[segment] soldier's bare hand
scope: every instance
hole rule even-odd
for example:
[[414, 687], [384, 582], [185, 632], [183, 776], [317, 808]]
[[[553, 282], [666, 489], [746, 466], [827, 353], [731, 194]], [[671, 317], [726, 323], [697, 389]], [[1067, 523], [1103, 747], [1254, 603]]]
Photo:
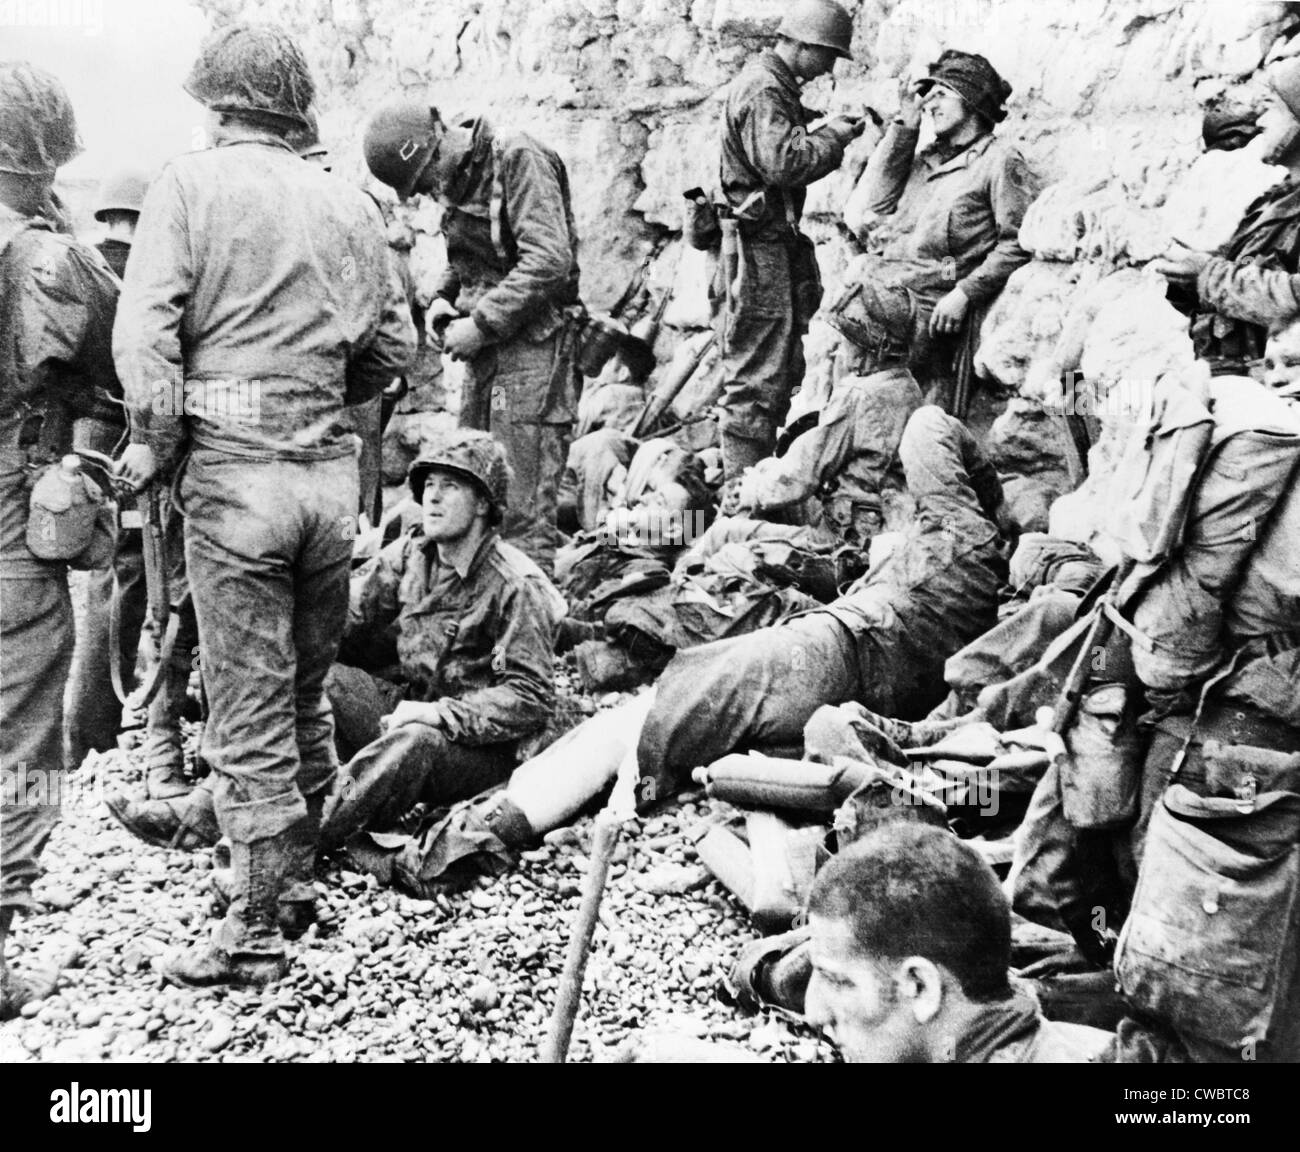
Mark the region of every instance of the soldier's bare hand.
[[458, 318], [460, 314], [453, 304], [444, 297], [435, 297], [426, 313], [425, 320], [426, 330], [437, 339], [441, 339], [448, 324]]
[[381, 720], [381, 725], [387, 733], [405, 725], [422, 724], [435, 727], [439, 725], [441, 717], [436, 704], [412, 701], [400, 701], [392, 713]]
[[930, 322], [930, 330], [932, 334], [951, 334], [959, 330], [969, 308], [969, 300], [960, 287], [955, 287], [935, 305]]
[[923, 99], [919, 89], [920, 81], [904, 78], [899, 84], [900, 102], [898, 117], [906, 127], [914, 129], [920, 127]]
[[454, 321], [447, 327], [443, 343], [443, 350], [455, 360], [467, 360], [476, 355], [486, 345], [486, 338], [476, 322], [471, 318], [462, 318]]
[[1177, 284], [1194, 284], [1202, 270], [1210, 258], [1210, 253], [1196, 250], [1174, 241], [1164, 255], [1151, 262], [1154, 270]]
[[116, 463], [114, 470], [114, 474], [137, 490], [141, 489], [153, 479], [157, 472], [157, 463], [152, 449], [146, 444], [130, 444]]
[[863, 119], [846, 115], [836, 115], [827, 121], [827, 128], [836, 135], [841, 142], [845, 143], [861, 135], [865, 128], [865, 123]]

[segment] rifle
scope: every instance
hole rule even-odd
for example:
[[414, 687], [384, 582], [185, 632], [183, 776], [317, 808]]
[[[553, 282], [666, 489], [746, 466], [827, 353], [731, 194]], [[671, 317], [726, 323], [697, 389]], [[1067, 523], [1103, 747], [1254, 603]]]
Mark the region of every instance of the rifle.
[[711, 333], [679, 361], [675, 359], [669, 370], [647, 400], [630, 435], [636, 439], [644, 438], [689, 382], [716, 341], [716, 332]]

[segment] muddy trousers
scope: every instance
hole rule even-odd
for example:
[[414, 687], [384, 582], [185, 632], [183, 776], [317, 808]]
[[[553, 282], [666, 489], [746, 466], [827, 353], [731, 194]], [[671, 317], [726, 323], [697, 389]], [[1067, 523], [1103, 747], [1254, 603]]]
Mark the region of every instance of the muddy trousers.
[[30, 888], [39, 871], [38, 860], [58, 820], [63, 774], [62, 742], [63, 698], [73, 652], [73, 620], [66, 575], [60, 570], [47, 576], [9, 578], [0, 573], [0, 908], [34, 910]]
[[[720, 306], [715, 321], [721, 353], [722, 386], [720, 432], [726, 480], [734, 479], [759, 460], [773, 454], [777, 432], [788, 413], [792, 392], [802, 384], [805, 368], [802, 338], [806, 327], [797, 321], [790, 244], [784, 239], [746, 239], [742, 246], [744, 289], [729, 309]], [[719, 303], [725, 298], [717, 278], [711, 292]]]
[[366, 829], [388, 830], [398, 823], [418, 802], [439, 808], [471, 797], [508, 779], [516, 764], [516, 742], [471, 746], [452, 741], [440, 729], [420, 724], [404, 725], [388, 733], [380, 733], [380, 719], [398, 702], [391, 699], [391, 686], [380, 680], [371, 689], [360, 683], [366, 673], [337, 665], [329, 680], [331, 700], [347, 685], [352, 688], [348, 728], [351, 739], [369, 730], [375, 737], [341, 770], [337, 787], [326, 803], [321, 833], [322, 847], [329, 851]]
[[637, 752], [640, 777], [638, 801], [644, 805], [681, 787], [694, 767], [707, 765], [730, 752], [755, 746], [798, 757], [802, 747], [804, 727], [818, 707], [855, 700], [859, 693], [859, 664], [855, 640], [847, 627], [828, 614], [812, 613], [771, 628], [677, 652], [659, 680], [654, 703], [643, 726]]
[[559, 488], [568, 452], [578, 380], [561, 334], [533, 344], [521, 338], [485, 349], [467, 365], [460, 421], [463, 427], [489, 431], [505, 448], [511, 472], [507, 506], [501, 536], [529, 556], [548, 576], [552, 574], [559, 533], [556, 524]]
[[235, 842], [248, 843], [280, 834], [308, 814], [304, 798], [331, 787], [337, 768], [331, 716], [323, 685], [346, 623], [349, 570], [358, 495], [357, 464], [352, 455], [313, 461], [261, 460], [197, 447], [190, 457], [180, 489], [185, 512], [185, 552], [198, 624], [210, 710], [203, 750], [215, 774], [214, 796], [220, 829]]

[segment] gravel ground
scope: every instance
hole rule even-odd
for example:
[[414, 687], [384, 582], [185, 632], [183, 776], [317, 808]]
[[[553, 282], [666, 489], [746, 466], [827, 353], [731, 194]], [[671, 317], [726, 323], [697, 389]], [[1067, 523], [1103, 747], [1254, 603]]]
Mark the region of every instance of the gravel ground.
[[[78, 775], [87, 785], [65, 803], [64, 818], [43, 857], [46, 873], [35, 890], [47, 910], [19, 923], [11, 957], [22, 963], [22, 948], [62, 951], [73, 957], [55, 994], [0, 1028], [0, 1061], [482, 1061], [535, 1061], [546, 1027], [590, 850], [591, 819], [553, 833], [514, 873], [434, 903], [414, 900], [331, 863], [320, 871], [319, 886], [324, 921], [291, 947], [292, 973], [264, 991], [219, 989], [198, 992], [165, 986], [154, 965], [169, 948], [202, 940], [213, 924], [208, 886], [209, 856], [148, 848], [117, 826], [99, 801], [98, 784], [138, 781], [138, 771], [127, 753], [92, 756]], [[626, 830], [610, 873], [570, 1053], [572, 1061], [605, 1060], [629, 1033], [645, 1025], [741, 1044], [772, 1061], [833, 1060], [825, 1041], [775, 1015], [744, 1016], [716, 997], [715, 987], [740, 946], [753, 935], [743, 911], [697, 862], [687, 833], [714, 813], [712, 802], [695, 792]]]

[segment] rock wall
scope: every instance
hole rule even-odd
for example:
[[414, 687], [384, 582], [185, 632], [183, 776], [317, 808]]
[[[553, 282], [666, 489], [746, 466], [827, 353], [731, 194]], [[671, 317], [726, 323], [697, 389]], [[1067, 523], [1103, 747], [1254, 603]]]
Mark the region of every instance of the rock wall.
[[[900, 79], [920, 73], [944, 46], [983, 52], [1014, 86], [1009, 118], [998, 131], [1016, 140], [1050, 185], [1027, 220], [1023, 238], [1036, 260], [1017, 274], [985, 326], [982, 365], [992, 396], [1015, 398], [992, 429], [990, 441], [1009, 475], [1042, 475], [1062, 491], [1071, 483], [1040, 405], [1049, 381], [1078, 364], [1099, 309], [1123, 296], [1132, 307], [1159, 312], [1161, 300], [1137, 269], [1160, 252], [1171, 235], [1207, 248], [1225, 238], [1247, 201], [1281, 174], [1239, 153], [1202, 155], [1201, 118], [1205, 105], [1226, 94], [1253, 104], [1263, 96], [1257, 73], [1266, 60], [1295, 50], [1287, 41], [1300, 25], [1300, 4], [1275, 2], [1227, 3], [1172, 0], [847, 0], [855, 19], [854, 59], [807, 88], [806, 103], [825, 110], [894, 112]], [[721, 87], [772, 34], [788, 4], [783, 0], [197, 0], [214, 22], [236, 17], [283, 21], [299, 35], [320, 80], [323, 133], [346, 175], [366, 179], [357, 140], [368, 109], [402, 91], [450, 110], [471, 109], [530, 130], [556, 147], [569, 165], [583, 247], [584, 296], [593, 307], [609, 306], [644, 260], [653, 291], [673, 294], [656, 350], [663, 361], [684, 335], [706, 323], [703, 258], [680, 244], [680, 193], [712, 176]], [[843, 204], [875, 141], [871, 132], [853, 145], [842, 169], [813, 187], [806, 226], [819, 245], [824, 277], [832, 290], [852, 251], [838, 223]], [[428, 285], [441, 260], [435, 204], [394, 210], [394, 240], [409, 247], [417, 283]], [[825, 389], [827, 334], [813, 326], [808, 393]], [[1155, 314], [1131, 338], [1135, 343], [1183, 337]]]

